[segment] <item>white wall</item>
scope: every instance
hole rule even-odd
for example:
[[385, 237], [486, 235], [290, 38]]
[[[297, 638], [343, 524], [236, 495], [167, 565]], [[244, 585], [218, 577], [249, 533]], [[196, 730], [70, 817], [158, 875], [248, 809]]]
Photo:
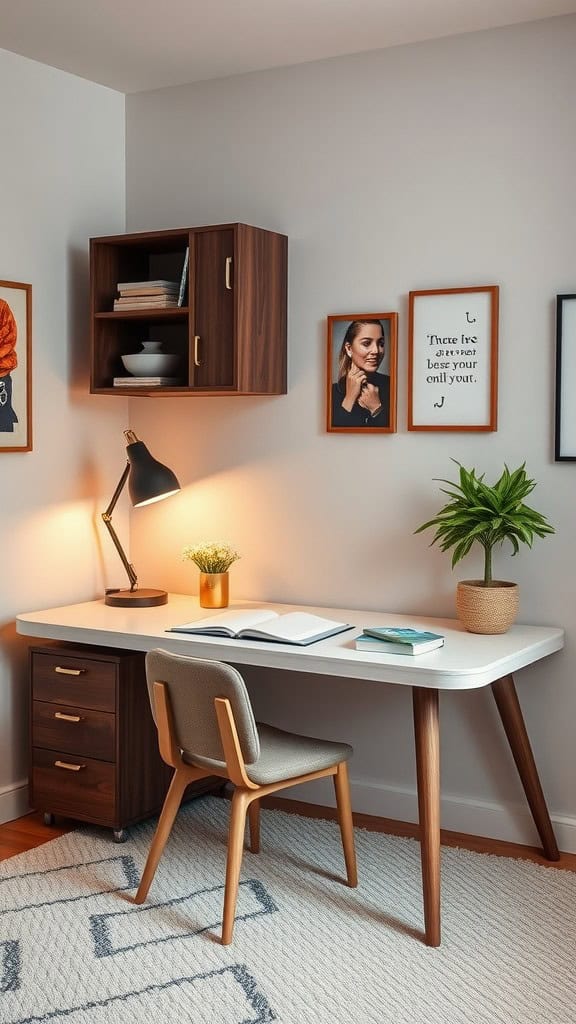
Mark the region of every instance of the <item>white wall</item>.
[[[576, 467], [553, 463], [554, 301], [557, 292], [575, 291], [576, 19], [571, 17], [127, 97], [127, 223], [132, 230], [240, 220], [284, 232], [289, 236], [289, 394], [284, 398], [131, 400], [131, 425], [178, 474], [186, 489], [178, 499], [132, 514], [132, 555], [150, 584], [195, 593], [194, 570], [179, 561], [182, 545], [205, 538], [228, 538], [244, 555], [231, 574], [236, 596], [370, 609], [453, 614], [455, 581], [481, 572], [479, 552], [452, 575], [448, 559], [412, 531], [440, 506], [439, 490], [432, 478], [452, 475], [452, 457], [495, 478], [505, 461], [513, 468], [525, 460], [538, 483], [532, 502], [556, 524], [557, 534], [511, 560], [508, 550], [497, 555], [495, 574], [521, 583], [520, 621], [564, 625], [568, 635], [566, 651], [518, 675], [519, 692], [562, 848], [576, 850], [576, 800], [573, 733], [576, 716], [576, 655], [573, 648], [576, 554], [573, 539]], [[407, 432], [407, 294], [412, 288], [498, 284], [501, 288], [499, 432], [487, 435]], [[249, 681], [259, 715], [286, 727], [350, 740], [357, 747], [352, 773], [356, 809], [405, 819], [416, 817], [409, 692], [383, 685], [252, 672]], [[530, 842], [534, 833], [489, 692], [446, 695], [442, 702], [444, 826]], [[397, 435], [338, 435], [324, 433], [325, 315], [392, 309], [400, 313], [399, 428]], [[318, 784], [307, 798], [329, 802], [330, 791]]]
[[[2, 529], [0, 603], [0, 821], [8, 820], [27, 810], [28, 741], [27, 642], [15, 635], [14, 618], [18, 612], [95, 598], [105, 584], [107, 545], [95, 527], [97, 512], [106, 505], [124, 465], [122, 429], [127, 425], [127, 402], [90, 397], [88, 393], [88, 236], [124, 230], [124, 96], [0, 49], [0, 95], [2, 99], [2, 136], [0, 167], [0, 279], [32, 283], [33, 304], [32, 351], [34, 449], [29, 453], [1, 453], [0, 522]], [[127, 525], [127, 514], [119, 509], [119, 524]]]

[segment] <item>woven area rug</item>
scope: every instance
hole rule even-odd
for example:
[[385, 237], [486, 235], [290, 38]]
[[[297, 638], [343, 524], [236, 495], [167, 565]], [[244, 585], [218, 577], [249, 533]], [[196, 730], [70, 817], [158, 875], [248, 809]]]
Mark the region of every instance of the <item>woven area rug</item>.
[[419, 848], [417, 842], [357, 830], [360, 886], [354, 891], [339, 883], [344, 871], [337, 825], [273, 811], [262, 812], [262, 853], [245, 853], [233, 945], [223, 948], [216, 940], [221, 920], [228, 802], [210, 796], [183, 807], [145, 905], [139, 908], [130, 902], [146, 857], [154, 822], [133, 829], [127, 844], [113, 845], [107, 833], [86, 827], [0, 864], [0, 1021], [4, 1024], [65, 1021], [71, 1024], [259, 1024], [274, 1020], [289, 1024], [572, 1024], [576, 1021], [576, 874], [526, 862], [443, 849], [443, 944], [438, 950], [423, 945]]

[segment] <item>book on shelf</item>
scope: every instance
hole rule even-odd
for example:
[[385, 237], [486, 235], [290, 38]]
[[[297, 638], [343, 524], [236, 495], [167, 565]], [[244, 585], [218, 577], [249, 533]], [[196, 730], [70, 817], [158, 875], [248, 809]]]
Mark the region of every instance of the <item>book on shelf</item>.
[[223, 637], [235, 639], [252, 639], [304, 646], [350, 629], [351, 625], [324, 618], [313, 614], [301, 612], [293, 612], [281, 615], [276, 612], [264, 609], [255, 609], [220, 613], [213, 616], [170, 628], [167, 632]]
[[115, 300], [113, 305], [114, 311], [146, 309], [153, 309], [176, 308], [177, 304], [176, 299], [157, 299], [147, 300], [142, 302], [134, 300], [124, 300], [120, 298]]
[[184, 298], [186, 290], [186, 286], [189, 263], [189, 247], [186, 248], [183, 267], [181, 277], [178, 293], [178, 298], [177, 302], [178, 306], [182, 306], [184, 302]]
[[409, 654], [413, 655], [426, 653], [444, 645], [444, 637], [440, 634], [407, 628], [385, 627], [365, 627], [362, 635], [356, 639], [356, 649], [360, 650], [396, 654]]
[[175, 293], [158, 293], [154, 295], [144, 295], [136, 294], [134, 295], [122, 294], [113, 301], [124, 304], [130, 303], [141, 304], [150, 304], [166, 302], [171, 302], [176, 303], [177, 299]]
[[175, 385], [179, 383], [179, 378], [160, 376], [148, 377], [129, 376], [131, 377], [113, 377], [113, 387], [155, 386], [166, 385]]
[[143, 288], [139, 287], [133, 288], [126, 288], [118, 289], [121, 297], [130, 298], [143, 298], [147, 296], [156, 297], [154, 296], [177, 297], [178, 290], [177, 286], [173, 287], [159, 287]]
[[175, 281], [160, 279], [155, 280], [128, 282], [118, 282], [117, 287], [118, 291], [132, 291], [140, 289], [163, 289], [177, 292], [179, 287], [179, 282]]

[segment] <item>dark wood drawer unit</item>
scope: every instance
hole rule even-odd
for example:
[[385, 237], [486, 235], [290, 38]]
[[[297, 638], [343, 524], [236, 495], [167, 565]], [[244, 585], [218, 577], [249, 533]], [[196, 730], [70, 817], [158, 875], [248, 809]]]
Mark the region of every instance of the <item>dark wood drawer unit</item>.
[[32, 707], [32, 728], [35, 746], [44, 749], [64, 750], [70, 753], [87, 756], [106, 761], [114, 762], [116, 758], [115, 737], [116, 716], [109, 713], [34, 700]]
[[116, 689], [119, 663], [100, 661], [81, 653], [67, 653], [62, 652], [46, 653], [33, 648], [31, 656], [32, 660], [33, 695], [35, 700], [67, 704], [90, 709], [116, 713]]
[[86, 757], [78, 757], [65, 751], [32, 748], [32, 783], [35, 804], [51, 808], [64, 815], [112, 827], [118, 828], [116, 812], [117, 769], [115, 764]]
[[62, 643], [30, 649], [31, 711], [31, 804], [47, 816], [57, 814], [111, 827], [119, 841], [125, 837], [123, 830], [131, 824], [157, 813], [161, 807], [173, 772], [159, 756], [156, 729], [151, 715], [145, 677], [144, 654]]

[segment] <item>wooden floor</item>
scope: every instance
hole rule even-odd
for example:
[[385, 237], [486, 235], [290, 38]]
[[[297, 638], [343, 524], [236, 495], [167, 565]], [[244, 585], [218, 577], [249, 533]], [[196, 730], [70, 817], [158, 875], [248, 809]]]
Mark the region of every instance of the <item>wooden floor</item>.
[[[0, 861], [31, 849], [73, 830], [79, 824], [65, 819], [60, 819], [57, 826], [45, 826], [41, 813], [34, 812], [0, 826]], [[576, 871], [576, 854], [562, 853], [559, 861], [552, 863], [546, 860], [539, 849], [492, 839], [442, 830], [441, 841], [444, 846], [458, 847], [477, 852], [529, 860], [541, 865]], [[418, 825], [354, 812], [354, 826], [371, 831], [413, 838], [418, 836]], [[336, 810], [289, 799], [269, 797], [262, 801], [263, 806], [300, 814], [304, 816], [329, 820], [336, 820]]]

